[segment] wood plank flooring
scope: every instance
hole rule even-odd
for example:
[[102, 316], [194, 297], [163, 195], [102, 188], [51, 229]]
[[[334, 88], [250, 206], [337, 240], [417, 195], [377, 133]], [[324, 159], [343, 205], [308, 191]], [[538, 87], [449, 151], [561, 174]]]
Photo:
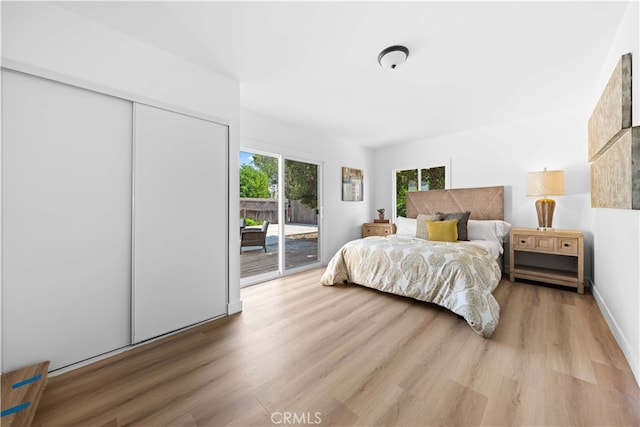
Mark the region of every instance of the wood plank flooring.
[[550, 425], [640, 426], [640, 391], [621, 352], [590, 294], [581, 295], [567, 290], [503, 281], [494, 293], [501, 307], [501, 321], [491, 340], [476, 335], [463, 319], [435, 306], [353, 285], [324, 287], [319, 284], [322, 268], [243, 289], [244, 311], [67, 373], [50, 378], [33, 425], [160, 426], [234, 426], [310, 424], [330, 426]]

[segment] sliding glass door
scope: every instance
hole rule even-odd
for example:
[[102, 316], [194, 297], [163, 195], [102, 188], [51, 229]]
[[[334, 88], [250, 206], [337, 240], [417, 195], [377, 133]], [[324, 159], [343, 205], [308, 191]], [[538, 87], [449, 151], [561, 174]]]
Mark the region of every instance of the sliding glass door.
[[260, 153], [245, 150], [240, 152], [240, 249], [241, 284], [246, 285], [269, 279], [299, 269], [303, 269], [319, 262], [319, 182], [320, 168], [319, 164], [285, 158], [281, 155]]
[[285, 225], [284, 229], [285, 239], [285, 269], [289, 270], [310, 264], [318, 262], [318, 165], [311, 163], [286, 159], [284, 163], [285, 203]]
[[240, 247], [241, 279], [249, 277], [278, 274], [280, 270], [279, 220], [280, 214], [280, 209], [278, 185], [279, 181], [279, 160], [277, 156], [265, 155], [241, 151], [239, 160], [240, 164], [239, 176], [240, 186]]

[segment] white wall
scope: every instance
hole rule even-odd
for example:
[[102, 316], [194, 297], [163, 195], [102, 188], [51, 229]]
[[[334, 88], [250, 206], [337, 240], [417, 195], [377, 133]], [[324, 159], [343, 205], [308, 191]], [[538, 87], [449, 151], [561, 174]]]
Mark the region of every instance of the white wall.
[[[243, 149], [251, 149], [294, 157], [303, 160], [322, 162], [323, 168], [323, 181], [322, 179], [324, 216], [322, 223], [323, 244], [321, 262], [327, 262], [338, 250], [347, 241], [360, 237], [362, 223], [372, 221], [376, 214], [373, 202], [374, 184], [373, 156], [371, 151], [356, 145], [334, 139], [330, 137], [313, 133], [243, 109], [240, 116], [241, 126], [240, 144]], [[362, 202], [342, 202], [341, 197], [341, 167], [350, 167], [364, 170], [364, 193]]]
[[[623, 351], [634, 373], [636, 379], [640, 384], [640, 212], [636, 210], [591, 209], [594, 220], [594, 295], [608, 323]], [[632, 72], [634, 76], [632, 87], [632, 126], [640, 126], [640, 47], [640, 6], [638, 2], [631, 2], [628, 7], [608, 56], [603, 60], [600, 80], [594, 84], [593, 101], [592, 105], [595, 106], [615, 66], [623, 54], [632, 52]]]
[[[236, 153], [239, 146], [239, 83], [233, 79], [213, 73], [166, 52], [47, 2], [2, 2], [2, 52], [3, 64], [13, 61], [55, 73], [185, 109], [221, 118], [230, 124], [230, 153]], [[233, 256], [239, 251], [236, 232], [230, 235], [229, 304], [230, 313], [241, 310], [239, 279], [239, 268], [232, 267], [240, 262]], [[229, 200], [238, 200], [238, 174], [230, 174]], [[238, 230], [237, 206], [230, 206], [230, 230]], [[229, 169], [237, 169], [237, 156], [231, 155]]]

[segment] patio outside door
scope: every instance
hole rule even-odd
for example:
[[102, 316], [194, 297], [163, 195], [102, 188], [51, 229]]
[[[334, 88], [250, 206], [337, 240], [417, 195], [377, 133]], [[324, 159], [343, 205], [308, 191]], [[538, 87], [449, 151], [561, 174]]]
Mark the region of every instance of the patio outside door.
[[285, 159], [284, 164], [284, 174], [285, 194], [284, 201], [284, 252], [285, 270], [291, 270], [318, 262], [318, 234], [319, 230], [318, 223], [318, 164]]

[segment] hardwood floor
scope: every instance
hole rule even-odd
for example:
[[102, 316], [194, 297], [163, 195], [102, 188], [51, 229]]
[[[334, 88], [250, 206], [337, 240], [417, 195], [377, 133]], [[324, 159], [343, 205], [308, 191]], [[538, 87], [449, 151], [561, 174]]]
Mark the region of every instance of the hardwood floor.
[[501, 321], [492, 339], [484, 339], [473, 332], [464, 320], [439, 307], [353, 285], [324, 287], [319, 284], [321, 269], [242, 289], [243, 312], [137, 348], [105, 360], [49, 379], [33, 425], [58, 425], [233, 426], [308, 424], [351, 426], [384, 425], [640, 425], [640, 391], [621, 352], [589, 293], [582, 295], [566, 290], [502, 281], [494, 293], [501, 306]]

